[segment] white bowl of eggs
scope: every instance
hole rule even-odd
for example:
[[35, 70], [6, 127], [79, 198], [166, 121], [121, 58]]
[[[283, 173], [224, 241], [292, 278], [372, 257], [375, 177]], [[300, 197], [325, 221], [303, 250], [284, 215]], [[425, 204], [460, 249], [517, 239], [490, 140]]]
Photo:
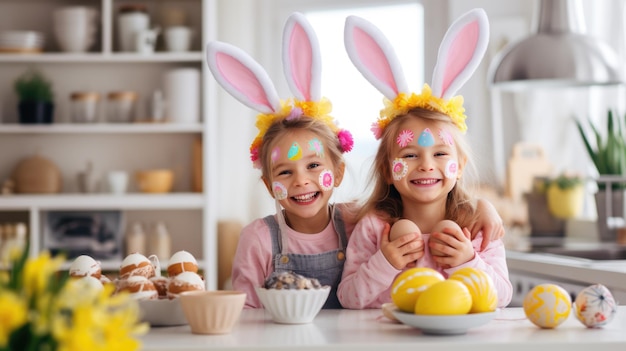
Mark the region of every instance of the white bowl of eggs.
[[324, 305], [329, 295], [330, 290], [330, 286], [321, 286], [316, 279], [309, 279], [297, 274], [287, 272], [275, 273], [268, 278], [263, 287], [256, 288], [256, 293], [264, 307], [270, 314], [272, 319], [275, 323], [286, 324], [303, 324], [312, 322]]

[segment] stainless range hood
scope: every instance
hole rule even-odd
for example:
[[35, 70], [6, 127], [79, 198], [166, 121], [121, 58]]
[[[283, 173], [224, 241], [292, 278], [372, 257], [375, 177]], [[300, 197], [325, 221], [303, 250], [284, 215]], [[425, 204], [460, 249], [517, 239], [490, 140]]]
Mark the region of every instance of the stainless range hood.
[[617, 55], [606, 43], [587, 35], [582, 14], [582, 5], [579, 0], [540, 0], [536, 23], [536, 33], [510, 46], [493, 59], [489, 71], [489, 83], [495, 88], [511, 90], [540, 86], [545, 87], [561, 87], [622, 84], [624, 82], [619, 71]]

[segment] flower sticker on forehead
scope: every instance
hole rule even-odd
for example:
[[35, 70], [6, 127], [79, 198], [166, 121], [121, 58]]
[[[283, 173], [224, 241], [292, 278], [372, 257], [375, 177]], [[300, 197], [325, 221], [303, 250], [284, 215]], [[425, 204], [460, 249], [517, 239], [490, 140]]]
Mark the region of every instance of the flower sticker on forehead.
[[282, 183], [278, 182], [273, 182], [272, 185], [272, 189], [275, 199], [280, 201], [286, 199], [288, 195], [288, 192], [286, 188]]
[[327, 169], [323, 171], [322, 171], [319, 176], [319, 183], [323, 191], [329, 191], [333, 189], [334, 183], [334, 176], [332, 171]]
[[458, 164], [456, 160], [450, 160], [446, 163], [445, 170], [445, 176], [450, 179], [456, 177], [458, 173]]
[[402, 130], [396, 139], [396, 143], [402, 148], [406, 147], [407, 145], [413, 141], [414, 137], [414, 133], [410, 130]]
[[404, 159], [400, 158], [396, 158], [392, 163], [392, 171], [393, 179], [397, 181], [401, 180], [403, 178], [407, 175], [408, 171], [408, 165]]
[[278, 159], [280, 155], [280, 148], [278, 147], [276, 147], [272, 150], [271, 155], [271, 159], [272, 163], [275, 163]]
[[445, 144], [450, 146], [454, 146], [454, 140], [452, 136], [448, 131], [444, 129], [440, 129], [439, 132], [439, 137], [444, 143]]
[[300, 146], [297, 142], [294, 142], [288, 151], [287, 155], [289, 160], [294, 161], [301, 159], [302, 155], [302, 150]]
[[430, 129], [429, 128], [425, 128], [420, 135], [417, 142], [419, 146], [428, 147], [432, 146], [435, 144], [435, 140], [433, 135]]
[[314, 151], [317, 156], [323, 158], [324, 156], [324, 148], [322, 143], [319, 139], [315, 138], [309, 141], [309, 149], [310, 151]]

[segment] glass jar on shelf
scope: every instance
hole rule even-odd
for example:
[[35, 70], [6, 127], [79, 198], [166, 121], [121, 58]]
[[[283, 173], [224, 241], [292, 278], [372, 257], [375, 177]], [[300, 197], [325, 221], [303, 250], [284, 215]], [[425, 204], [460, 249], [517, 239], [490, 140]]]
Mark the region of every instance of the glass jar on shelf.
[[92, 123], [97, 121], [98, 117], [98, 105], [100, 98], [100, 94], [96, 92], [78, 91], [70, 94], [71, 106], [71, 120], [76, 123]]
[[115, 91], [109, 93], [107, 97], [107, 121], [114, 123], [129, 123], [134, 121], [136, 108], [138, 97], [138, 93], [131, 91]]

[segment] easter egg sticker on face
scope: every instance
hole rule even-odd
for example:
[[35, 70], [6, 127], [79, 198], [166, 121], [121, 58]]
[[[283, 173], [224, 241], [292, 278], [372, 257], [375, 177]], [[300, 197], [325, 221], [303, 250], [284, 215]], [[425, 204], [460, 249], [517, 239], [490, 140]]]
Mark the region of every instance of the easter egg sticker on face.
[[417, 141], [418, 145], [425, 147], [433, 146], [435, 144], [435, 140], [433, 135], [430, 129], [426, 128], [420, 135]]
[[322, 143], [319, 139], [315, 138], [309, 141], [309, 150], [314, 151], [317, 156], [323, 158], [324, 156], [324, 148]]
[[454, 160], [449, 160], [446, 165], [445, 168], [445, 177], [451, 179], [456, 177], [458, 172], [458, 163]]
[[333, 189], [334, 183], [334, 179], [333, 174], [331, 170], [325, 170], [320, 173], [319, 178], [319, 182], [321, 187], [323, 191], [329, 191]]
[[302, 150], [300, 146], [297, 142], [294, 142], [288, 151], [287, 155], [289, 160], [295, 161], [299, 160], [302, 156]]
[[273, 192], [276, 199], [277, 200], [283, 200], [287, 198], [288, 194], [286, 187], [281, 183], [279, 182], [273, 182], [272, 187]]
[[408, 165], [405, 160], [400, 158], [396, 158], [392, 163], [392, 169], [393, 179], [397, 181], [401, 180], [401, 179], [407, 175], [408, 169]]

